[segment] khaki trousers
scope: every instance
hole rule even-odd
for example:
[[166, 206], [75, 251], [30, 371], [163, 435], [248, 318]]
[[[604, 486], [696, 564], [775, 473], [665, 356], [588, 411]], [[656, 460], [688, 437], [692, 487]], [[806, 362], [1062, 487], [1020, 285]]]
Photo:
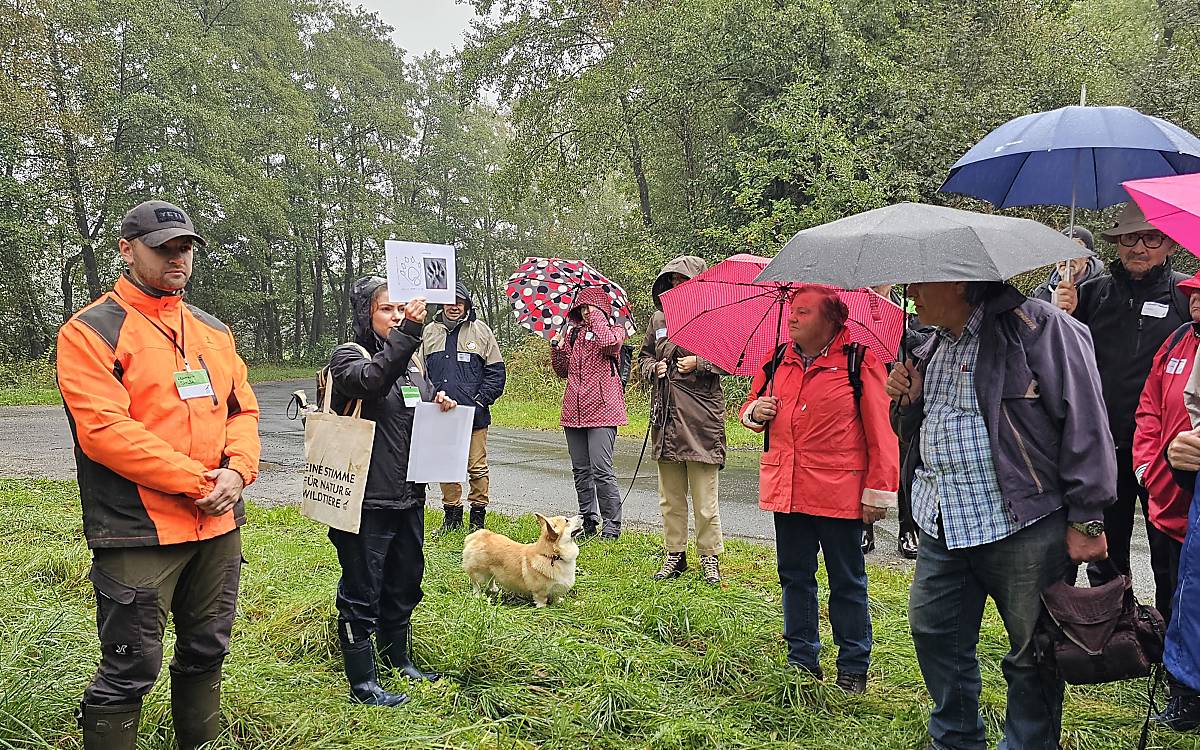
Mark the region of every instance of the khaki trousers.
[[[486, 448], [487, 427], [473, 430], [469, 450], [467, 469], [469, 488], [469, 501], [472, 507], [486, 507], [489, 502], [489, 471]], [[440, 487], [443, 495], [443, 505], [450, 507], [462, 507], [462, 486], [458, 483], [442, 483]]]
[[658, 461], [660, 504], [664, 525], [664, 540], [668, 552], [681, 552], [686, 550], [688, 539], [688, 505], [687, 498], [690, 487], [695, 521], [698, 554], [705, 556], [723, 553], [723, 540], [718, 503], [719, 466], [712, 464], [690, 462]]

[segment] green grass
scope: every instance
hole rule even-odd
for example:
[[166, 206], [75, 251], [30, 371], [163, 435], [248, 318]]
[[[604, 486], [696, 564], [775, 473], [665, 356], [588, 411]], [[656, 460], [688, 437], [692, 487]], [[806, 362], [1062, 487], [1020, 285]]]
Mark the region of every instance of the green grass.
[[[321, 528], [289, 509], [251, 509], [245, 536], [246, 568], [227, 668], [221, 748], [535, 748], [555, 749], [812, 748], [867, 750], [922, 747], [927, 703], [906, 627], [907, 574], [888, 570], [871, 570], [871, 592], [876, 641], [869, 694], [857, 698], [804, 677], [785, 665], [774, 554], [766, 547], [732, 542], [723, 558], [726, 586], [710, 590], [691, 572], [677, 582], [651, 582], [662, 544], [657, 536], [627, 532], [617, 544], [585, 543], [577, 586], [563, 603], [541, 611], [519, 600], [492, 601], [473, 597], [459, 563], [462, 534], [427, 540], [426, 597], [413, 619], [418, 663], [448, 675], [437, 684], [411, 686], [412, 704], [396, 709], [349, 706], [337, 648], [333, 599], [338, 573], [336, 557]], [[0, 581], [0, 741], [1, 748], [78, 748], [81, 741], [70, 714], [98, 659], [87, 551], [82, 538], [75, 484], [66, 482], [0, 480], [0, 537], [6, 542]], [[1143, 682], [1068, 690], [1063, 745], [1069, 750], [1132, 748], [1139, 730]], [[989, 609], [980, 650], [984, 668], [984, 714], [994, 739], [1005, 696], [999, 664], [1005, 650], [1002, 624]], [[142, 725], [142, 750], [172, 747], [165, 675], [147, 698]], [[521, 540], [536, 534], [532, 516], [511, 520], [492, 514], [488, 525]], [[1158, 733], [1157, 747], [1192, 748], [1195, 738]], [[831, 648], [822, 656], [827, 674], [835, 670]]]

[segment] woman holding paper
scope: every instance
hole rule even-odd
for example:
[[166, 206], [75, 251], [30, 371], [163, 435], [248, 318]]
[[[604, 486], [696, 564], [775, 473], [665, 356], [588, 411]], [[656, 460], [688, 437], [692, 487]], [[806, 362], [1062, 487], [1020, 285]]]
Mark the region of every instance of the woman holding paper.
[[623, 385], [618, 369], [621, 346], [625, 339], [624, 328], [610, 319], [611, 301], [607, 292], [597, 286], [579, 290], [568, 313], [568, 324], [552, 338], [551, 362], [557, 375], [567, 380], [562, 406], [560, 425], [564, 426], [585, 535], [596, 534], [602, 520], [601, 538], [614, 539], [619, 536], [621, 523], [621, 500], [613, 465], [613, 451], [618, 426], [627, 424]]
[[422, 597], [425, 486], [406, 481], [415, 405], [420, 401], [433, 401], [446, 412], [457, 405], [442, 392], [435, 393], [425, 376], [418, 353], [427, 308], [423, 297], [404, 303], [389, 301], [385, 278], [367, 276], [355, 282], [351, 292], [353, 341], [332, 350], [329, 368], [333, 410], [345, 414], [357, 400], [362, 400], [362, 417], [375, 422], [374, 440], [358, 535], [331, 528], [329, 535], [337, 551], [342, 570], [336, 601], [339, 617], [338, 632], [353, 703], [394, 706], [408, 701], [407, 695], [388, 692], [379, 685], [371, 637], [374, 633], [381, 663], [413, 679], [437, 680], [438, 675], [418, 670], [411, 661], [411, 614]]

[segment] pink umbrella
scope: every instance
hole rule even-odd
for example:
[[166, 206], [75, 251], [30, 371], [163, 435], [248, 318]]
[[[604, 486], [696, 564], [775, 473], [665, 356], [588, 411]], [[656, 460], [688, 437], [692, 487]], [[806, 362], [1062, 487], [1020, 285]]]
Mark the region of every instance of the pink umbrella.
[[[787, 329], [787, 310], [793, 290], [800, 284], [785, 282], [754, 282], [755, 278], [771, 259], [739, 253], [659, 296], [667, 322], [667, 337], [678, 345], [707, 359], [730, 374], [755, 375], [779, 343], [789, 341]], [[904, 327], [904, 314], [902, 309], [869, 289], [837, 291], [851, 312], [847, 325], [850, 339], [867, 347], [883, 362], [894, 361]]]
[[1175, 176], [1129, 181], [1122, 183], [1126, 190], [1143, 210], [1147, 221], [1194, 254], [1200, 256], [1200, 174], [1185, 174]]

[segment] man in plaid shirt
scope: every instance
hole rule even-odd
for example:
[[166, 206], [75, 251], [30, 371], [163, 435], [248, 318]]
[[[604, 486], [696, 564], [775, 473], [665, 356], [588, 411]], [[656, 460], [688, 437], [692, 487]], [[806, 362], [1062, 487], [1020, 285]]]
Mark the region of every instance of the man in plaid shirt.
[[921, 532], [916, 572], [910, 595], [910, 625], [922, 673], [935, 705], [927, 728], [933, 750], [982, 750], [989, 745], [979, 710], [981, 678], [976, 649], [986, 598], [991, 597], [1004, 620], [1011, 648], [1001, 667], [1010, 688], [1001, 750], [1058, 749], [1064, 685], [1047, 683], [1038, 670], [1031, 643], [1043, 589], [1079, 563], [1107, 557], [1102, 510], [1114, 501], [1115, 459], [1090, 335], [1085, 327], [1045, 302], [1025, 299], [1016, 288], [997, 282], [936, 282], [908, 285], [921, 321], [937, 326], [940, 331], [914, 352], [915, 360], [895, 366], [887, 384], [898, 432], [913, 446], [905, 460], [901, 481], [911, 486], [913, 513]]

